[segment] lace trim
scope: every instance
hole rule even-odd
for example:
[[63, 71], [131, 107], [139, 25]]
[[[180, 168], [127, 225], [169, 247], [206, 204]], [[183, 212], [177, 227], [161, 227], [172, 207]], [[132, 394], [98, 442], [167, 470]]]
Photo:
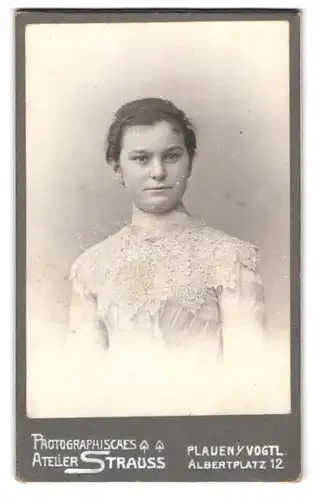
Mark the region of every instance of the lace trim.
[[161, 236], [146, 234], [135, 234], [130, 224], [101, 243], [93, 247], [80, 256], [72, 267], [70, 277], [73, 281], [74, 291], [87, 296], [97, 296], [99, 309], [105, 314], [111, 303], [118, 304], [131, 317], [136, 315], [140, 309], [153, 315], [159, 310], [164, 301], [175, 298], [179, 301], [179, 306], [195, 314], [204, 303], [209, 288], [236, 288], [240, 263], [255, 272], [258, 264], [258, 249], [251, 244], [229, 236], [224, 233], [209, 227], [202, 221], [190, 218], [188, 223], [174, 232]]

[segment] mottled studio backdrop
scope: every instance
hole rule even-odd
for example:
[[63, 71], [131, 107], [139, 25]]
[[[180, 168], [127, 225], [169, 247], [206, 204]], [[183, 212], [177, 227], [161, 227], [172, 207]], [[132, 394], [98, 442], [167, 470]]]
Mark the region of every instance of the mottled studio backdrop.
[[189, 115], [196, 127], [198, 139], [198, 152], [185, 201], [188, 210], [214, 226], [240, 238], [248, 240], [261, 247], [261, 274], [265, 285], [269, 326], [276, 336], [289, 333], [289, 25], [284, 22], [244, 22], [206, 23], [35, 25], [27, 27], [26, 40], [27, 180], [27, 219], [28, 341], [39, 339], [44, 342], [51, 336], [64, 335], [70, 291], [68, 279], [69, 267], [82, 250], [117, 229], [130, 216], [130, 201], [104, 159], [104, 136], [116, 109], [127, 100], [148, 96], [161, 96], [172, 100]]

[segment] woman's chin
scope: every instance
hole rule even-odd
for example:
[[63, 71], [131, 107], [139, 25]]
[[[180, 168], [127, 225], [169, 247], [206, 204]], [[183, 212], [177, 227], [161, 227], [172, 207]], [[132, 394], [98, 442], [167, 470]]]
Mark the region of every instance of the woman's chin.
[[179, 203], [171, 203], [159, 202], [161, 203], [156, 202], [154, 203], [146, 204], [142, 204], [144, 205], [137, 207], [141, 210], [149, 214], [160, 214], [170, 212], [174, 210], [178, 204]]

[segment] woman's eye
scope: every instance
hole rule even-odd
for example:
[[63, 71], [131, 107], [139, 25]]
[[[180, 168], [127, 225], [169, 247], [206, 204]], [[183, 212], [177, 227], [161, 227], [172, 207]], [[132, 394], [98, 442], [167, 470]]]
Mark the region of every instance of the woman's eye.
[[179, 158], [181, 156], [177, 153], [171, 153], [169, 154], [168, 154], [164, 157], [165, 161], [172, 162], [176, 162]]
[[139, 157], [135, 157], [134, 160], [135, 161], [138, 163], [142, 164], [146, 164], [148, 161], [148, 157], [146, 156], [137, 156]]

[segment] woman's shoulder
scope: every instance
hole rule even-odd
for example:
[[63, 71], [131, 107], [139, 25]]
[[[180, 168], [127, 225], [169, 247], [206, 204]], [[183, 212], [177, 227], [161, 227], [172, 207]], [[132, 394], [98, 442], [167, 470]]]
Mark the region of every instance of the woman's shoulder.
[[247, 267], [252, 269], [256, 269], [259, 259], [260, 250], [258, 246], [249, 241], [242, 239], [211, 226], [204, 221], [199, 219], [194, 219], [196, 230], [199, 235], [198, 239], [201, 239], [204, 247], [211, 249], [217, 260], [237, 260]]
[[126, 225], [118, 231], [108, 236], [101, 241], [91, 246], [77, 257], [73, 263], [70, 270], [70, 279], [73, 279], [79, 275], [89, 278], [89, 275], [93, 275], [100, 268], [109, 267], [111, 261], [115, 256], [124, 246], [126, 244], [127, 236]]

